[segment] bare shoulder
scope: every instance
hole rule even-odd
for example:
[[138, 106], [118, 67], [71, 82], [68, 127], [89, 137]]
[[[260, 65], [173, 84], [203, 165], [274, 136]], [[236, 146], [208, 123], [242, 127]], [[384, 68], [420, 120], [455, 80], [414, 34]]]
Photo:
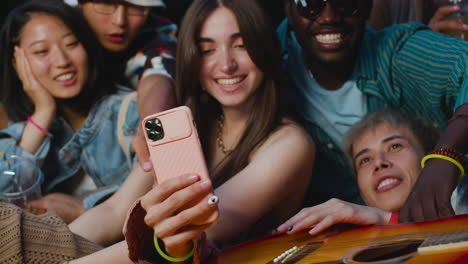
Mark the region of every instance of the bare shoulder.
[[310, 147], [315, 149], [315, 145], [313, 140], [304, 128], [295, 122], [289, 119], [283, 119], [283, 125], [270, 135], [268, 139], [265, 141], [265, 145], [279, 143], [287, 144], [304, 145], [304, 147]]
[[281, 153], [296, 153], [294, 155], [315, 154], [315, 145], [313, 140], [304, 128], [295, 122], [289, 119], [283, 119], [283, 125], [281, 126], [270, 135], [258, 149], [258, 152], [271, 151], [272, 149], [277, 150], [281, 150]]

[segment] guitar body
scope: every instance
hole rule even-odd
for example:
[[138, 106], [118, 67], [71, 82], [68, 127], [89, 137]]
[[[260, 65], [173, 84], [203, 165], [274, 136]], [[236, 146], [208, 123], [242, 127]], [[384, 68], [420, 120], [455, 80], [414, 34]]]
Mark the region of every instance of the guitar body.
[[[344, 263], [362, 264], [367, 263], [439, 263], [468, 263], [468, 215], [461, 215], [452, 217], [422, 222], [394, 225], [370, 226], [347, 229], [331, 229], [318, 235], [312, 236], [305, 232], [292, 235], [280, 234], [245, 243], [225, 250], [217, 257], [211, 260], [210, 264], [287, 264], [291, 263], [304, 264], [321, 263], [325, 264]], [[465, 242], [452, 243], [451, 241], [445, 242], [448, 236], [458, 241], [465, 240]]]

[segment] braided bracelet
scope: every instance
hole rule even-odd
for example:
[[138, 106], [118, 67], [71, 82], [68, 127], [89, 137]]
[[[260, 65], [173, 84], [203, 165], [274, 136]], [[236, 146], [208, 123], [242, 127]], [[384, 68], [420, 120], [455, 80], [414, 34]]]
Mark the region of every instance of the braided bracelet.
[[166, 254], [160, 247], [158, 241], [158, 237], [154, 233], [153, 240], [156, 251], [160, 254], [160, 256], [169, 261], [174, 262], [182, 262], [187, 260], [193, 256], [193, 246], [191, 250], [186, 256], [178, 258], [172, 257]]

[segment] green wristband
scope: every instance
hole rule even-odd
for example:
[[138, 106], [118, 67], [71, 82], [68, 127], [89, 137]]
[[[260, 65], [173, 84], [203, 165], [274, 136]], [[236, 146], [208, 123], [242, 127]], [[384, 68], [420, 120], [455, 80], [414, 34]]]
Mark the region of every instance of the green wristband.
[[158, 237], [154, 233], [153, 240], [156, 251], [160, 254], [160, 256], [169, 261], [174, 262], [180, 262], [185, 261], [192, 257], [193, 255], [193, 247], [191, 250], [186, 256], [178, 258], [172, 257], [166, 254], [160, 247], [158, 241]]

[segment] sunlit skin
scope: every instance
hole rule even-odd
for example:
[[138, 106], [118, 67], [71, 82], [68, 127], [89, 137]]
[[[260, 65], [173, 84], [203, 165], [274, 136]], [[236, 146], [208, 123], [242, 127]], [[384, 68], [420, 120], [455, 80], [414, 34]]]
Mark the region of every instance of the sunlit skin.
[[87, 64], [87, 55], [82, 45], [68, 27], [60, 20], [53, 16], [41, 14], [33, 14], [30, 21], [21, 30], [19, 47], [24, 51], [24, 56], [28, 60], [32, 73], [36, 79], [41, 85], [52, 97], [62, 99], [72, 98], [78, 95], [81, 91], [84, 84], [88, 77]]
[[358, 183], [362, 197], [365, 201], [367, 205], [383, 209], [389, 211], [398, 211], [402, 207], [413, 187], [419, 175], [421, 169], [419, 163], [424, 154], [423, 149], [409, 129], [403, 126], [396, 128], [390, 126], [386, 124], [380, 124], [374, 128], [366, 131], [356, 140], [353, 146], [353, 151], [354, 163], [356, 168]]
[[88, 23], [95, 33], [101, 45], [108, 50], [114, 52], [121, 52], [128, 48], [135, 39], [139, 33], [147, 18], [148, 14], [141, 16], [132, 16], [128, 15], [125, 5], [119, 5], [116, 11], [112, 14], [104, 14], [98, 13], [94, 10], [92, 2], [86, 2], [79, 5], [82, 9], [84, 15]]
[[217, 9], [208, 16], [201, 29], [199, 40], [199, 50], [201, 55], [200, 80], [202, 87], [219, 102], [225, 107], [223, 108], [250, 109], [254, 99], [253, 95], [263, 80], [263, 74], [251, 59], [244, 45], [235, 16], [230, 10], [222, 7]]

